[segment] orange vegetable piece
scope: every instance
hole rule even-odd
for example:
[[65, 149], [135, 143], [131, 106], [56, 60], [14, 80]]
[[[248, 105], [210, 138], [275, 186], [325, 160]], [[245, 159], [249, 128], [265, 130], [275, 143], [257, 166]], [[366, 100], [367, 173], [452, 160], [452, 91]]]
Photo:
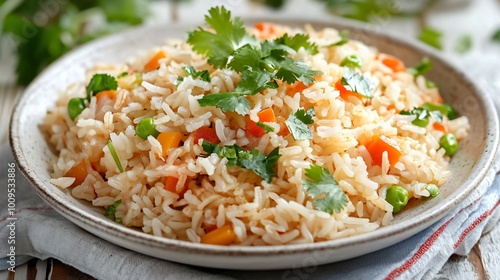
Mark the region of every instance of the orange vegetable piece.
[[294, 93], [301, 92], [305, 89], [309, 87], [302, 82], [297, 82], [291, 85], [287, 88], [286, 93], [287, 95], [292, 96], [296, 94]]
[[75, 178], [75, 180], [71, 187], [74, 187], [79, 185], [83, 183], [88, 174], [87, 169], [87, 164], [82, 160], [81, 162], [75, 165], [70, 169], [69, 169], [65, 175], [65, 177], [71, 177]]
[[393, 104], [391, 104], [387, 106], [387, 111], [389, 111], [396, 108], [395, 107]]
[[213, 144], [217, 144], [221, 142], [216, 133], [216, 132], [215, 128], [205, 127], [201, 127], [199, 128], [193, 132], [194, 143], [198, 145], [199, 139], [203, 139]]
[[362, 99], [363, 97], [362, 95], [351, 91], [347, 90], [341, 82], [341, 80], [340, 80], [336, 82], [335, 87], [336, 89], [340, 91], [340, 97], [346, 101], [348, 101], [349, 97], [352, 96], [353, 96], [359, 99]]
[[277, 122], [279, 123], [280, 127], [280, 129], [277, 134], [280, 136], [286, 136], [290, 134], [290, 132], [287, 127], [285, 121], [286, 123], [286, 119], [284, 117], [280, 116], [277, 117]]
[[179, 178], [172, 176], [167, 176], [163, 178], [163, 182], [165, 186], [164, 189], [171, 192], [176, 193], [180, 195], [180, 197], [183, 197], [184, 193], [188, 190], [190, 180], [189, 176], [183, 185], [180, 190], [177, 190], [177, 186], [179, 179]]
[[438, 122], [434, 122], [436, 123], [433, 123], [433, 128], [439, 131], [442, 131], [443, 133], [447, 133], [447, 127], [443, 124]]
[[382, 156], [384, 151], [387, 151], [390, 167], [392, 167], [398, 162], [402, 155], [398, 144], [391, 139], [382, 135], [375, 134], [371, 141], [366, 144], [366, 147], [371, 156], [373, 165], [382, 166]]
[[165, 158], [168, 153], [169, 149], [178, 147], [182, 137], [182, 133], [178, 132], [163, 132], [158, 135], [157, 139], [160, 143], [162, 146], [162, 156]]
[[201, 243], [205, 244], [222, 245], [228, 245], [232, 243], [236, 238], [236, 236], [231, 225], [225, 225], [221, 227], [211, 231], [201, 237]]
[[273, 24], [265, 22], [259, 22], [255, 24], [255, 28], [260, 31], [260, 38], [262, 39], [266, 39], [268, 38], [276, 32], [276, 30]]
[[392, 56], [385, 54], [381, 54], [379, 57], [382, 63], [389, 68], [394, 72], [399, 72], [406, 71], [406, 68], [403, 62], [399, 59], [393, 56]]
[[246, 131], [252, 135], [258, 138], [260, 138], [265, 134], [265, 130], [257, 125], [257, 123], [249, 119], [247, 122]]
[[165, 58], [166, 58], [166, 53], [163, 51], [159, 51], [159, 52], [155, 54], [156, 55], [152, 57], [144, 67], [144, 70], [148, 71], [153, 71], [157, 69], [160, 66], [159, 61], [160, 59]]
[[261, 111], [257, 114], [259, 118], [259, 121], [264, 122], [275, 122], [276, 120], [274, 112], [272, 108], [268, 108]]
[[99, 112], [102, 107], [108, 102], [114, 99], [116, 94], [116, 91], [114, 90], [106, 90], [98, 93], [97, 92], [96, 99], [96, 111]]

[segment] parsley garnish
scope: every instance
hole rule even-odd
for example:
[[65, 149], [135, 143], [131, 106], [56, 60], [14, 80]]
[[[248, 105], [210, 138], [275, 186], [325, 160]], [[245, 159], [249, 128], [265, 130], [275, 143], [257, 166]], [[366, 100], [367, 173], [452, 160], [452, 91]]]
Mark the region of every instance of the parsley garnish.
[[413, 67], [407, 69], [407, 72], [413, 74], [416, 78], [416, 76], [423, 75], [431, 71], [433, 66], [432, 63], [432, 61], [427, 57], [423, 57], [419, 63]]
[[306, 112], [303, 108], [298, 110], [294, 113], [291, 113], [286, 121], [286, 125], [293, 136], [294, 140], [306, 140], [314, 138], [313, 137], [312, 133], [307, 124], [314, 124], [313, 118], [315, 114], [314, 108], [310, 107]]
[[218, 68], [230, 68], [242, 74], [241, 79], [234, 92], [208, 94], [198, 100], [201, 106], [215, 106], [226, 112], [236, 112], [241, 115], [245, 115], [250, 108], [250, 103], [245, 96], [256, 94], [267, 88], [277, 88], [277, 79], [291, 84], [300, 81], [307, 84], [314, 82], [314, 76], [320, 73], [294, 59], [289, 56], [295, 54], [298, 49], [302, 48], [313, 54], [318, 52], [316, 44], [308, 42], [309, 37], [301, 33], [293, 36], [285, 35], [273, 41], [264, 41], [259, 44], [255, 43], [255, 39], [246, 33], [240, 18], [231, 19], [231, 13], [221, 6], [210, 9], [206, 22], [215, 32], [214, 33], [200, 29], [189, 34], [188, 43], [192, 45], [194, 51], [208, 57], [208, 63]]
[[472, 37], [469, 35], [464, 35], [460, 37], [456, 43], [455, 47], [455, 51], [459, 53], [463, 54], [469, 51], [470, 51], [473, 46], [473, 44]]
[[122, 200], [117, 200], [117, 201], [107, 207], [105, 211], [105, 216], [114, 216], [116, 212], [116, 208], [121, 204]]
[[[416, 118], [412, 121], [412, 125], [413, 124], [420, 127], [426, 127], [429, 122], [429, 116], [433, 118], [436, 122], [442, 122], [442, 119], [443, 115], [439, 110], [429, 107], [425, 107], [424, 105], [424, 108], [415, 108], [410, 111], [406, 111], [404, 110], [399, 113], [402, 115], [414, 115], [415, 117]], [[430, 103], [425, 103], [428, 104]]]
[[91, 97], [94, 96], [98, 93], [105, 90], [116, 90], [118, 86], [117, 82], [115, 78], [107, 74], [95, 74], [91, 79], [86, 89], [87, 96], [87, 100], [90, 102]]
[[259, 127], [263, 128], [266, 134], [270, 132], [274, 132], [274, 128], [262, 122], [258, 122], [256, 123]]
[[359, 68], [361, 69], [362, 63], [361, 59], [359, 56], [355, 55], [347, 55], [342, 61], [340, 65], [340, 66], [344, 66], [352, 69]]
[[441, 44], [442, 33], [439, 31], [429, 27], [423, 27], [419, 36], [419, 40], [427, 44], [428, 45], [440, 50], [442, 49], [442, 42]]
[[348, 204], [348, 199], [342, 189], [332, 175], [327, 169], [312, 163], [309, 169], [305, 169], [305, 175], [309, 178], [303, 180], [304, 189], [311, 198], [315, 199], [314, 203], [315, 209], [331, 214], [334, 212], [338, 213]]
[[363, 75], [352, 69], [346, 69], [343, 76], [341, 80], [342, 85], [344, 86], [346, 90], [357, 93], [367, 98], [373, 98], [373, 92], [375, 87], [374, 86], [370, 79]]
[[[210, 82], [211, 81], [210, 74], [207, 70], [199, 71], [195, 70], [194, 67], [190, 66], [187, 66], [182, 68], [184, 73], [188, 76], [192, 76], [194, 79], [199, 78], [204, 81], [206, 82]], [[183, 81], [184, 77], [179, 77], [178, 80], [179, 83]]]
[[271, 182], [276, 170], [274, 170], [276, 163], [281, 156], [279, 153], [279, 148], [277, 147], [268, 155], [261, 154], [257, 149], [255, 149], [248, 151], [237, 145], [227, 146], [220, 146], [211, 143], [205, 140], [203, 140], [202, 146], [205, 152], [210, 154], [215, 153], [220, 157], [224, 157], [228, 159], [228, 166], [238, 166], [246, 169], [251, 170], [267, 182]]

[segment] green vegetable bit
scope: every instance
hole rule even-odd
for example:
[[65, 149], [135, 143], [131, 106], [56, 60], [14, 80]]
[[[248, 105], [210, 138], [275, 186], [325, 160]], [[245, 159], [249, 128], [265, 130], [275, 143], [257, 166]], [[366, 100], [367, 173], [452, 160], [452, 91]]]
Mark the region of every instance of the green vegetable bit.
[[156, 138], [160, 133], [160, 132], [156, 130], [156, 127], [154, 123], [154, 119], [152, 118], [147, 118], [143, 119], [137, 124], [136, 129], [136, 134], [141, 138], [144, 140], [147, 140], [148, 136], [152, 136]]
[[340, 65], [343, 66], [353, 69], [356, 68], [361, 68], [362, 64], [361, 58], [359, 56], [355, 55], [348, 55], [350, 56], [346, 56], [342, 61]]
[[323, 211], [332, 214], [333, 212], [340, 213], [347, 204], [348, 200], [347, 196], [329, 171], [329, 169], [313, 164], [307, 169], [305, 169], [305, 174], [308, 179], [303, 179], [303, 185], [305, 190], [310, 197], [314, 199], [314, 205], [317, 210]]
[[428, 111], [438, 111], [443, 115], [447, 116], [449, 120], [452, 120], [457, 118], [458, 114], [458, 112], [450, 105], [446, 103], [441, 104], [441, 105], [429, 103], [428, 102], [423, 104], [422, 108]]
[[114, 216], [116, 212], [116, 208], [121, 204], [122, 200], [117, 200], [112, 204], [107, 207], [106, 206], [105, 212], [105, 216], [110, 216], [108, 217]]
[[408, 191], [404, 188], [400, 186], [396, 185], [394, 185], [389, 188], [386, 193], [386, 201], [393, 206], [393, 213], [397, 213], [401, 211], [407, 204], [409, 199], [409, 195]]
[[432, 61], [427, 57], [423, 57], [419, 63], [413, 67], [407, 69], [407, 73], [408, 72], [412, 74], [416, 77], [422, 75], [423, 75], [431, 71], [433, 66], [432, 63]]
[[426, 188], [427, 191], [429, 191], [430, 197], [436, 197], [439, 193], [439, 187], [438, 189], [437, 185], [433, 184], [428, 184]]
[[433, 108], [430, 107], [426, 108], [415, 108], [410, 111], [408, 111], [404, 110], [399, 113], [402, 115], [413, 115], [417, 117], [412, 121], [412, 125], [413, 124], [420, 127], [425, 127], [428, 125], [429, 121], [429, 116], [433, 118], [434, 121], [438, 122], [442, 122], [442, 113], [438, 110], [432, 107]]
[[274, 132], [274, 128], [262, 122], [258, 122], [256, 123], [259, 127], [263, 128], [266, 134], [270, 132]]
[[442, 136], [439, 141], [440, 147], [444, 149], [446, 155], [451, 156], [455, 154], [457, 152], [458, 148], [458, 141], [456, 137], [452, 134], [451, 133], [447, 133]]
[[305, 140], [312, 139], [313, 137], [312, 133], [308, 125], [314, 123], [313, 118], [315, 114], [314, 108], [310, 107], [307, 111], [303, 109], [298, 109], [295, 113], [291, 113], [285, 123], [288, 129], [291, 133], [295, 141], [301, 140]]
[[74, 121], [78, 115], [80, 115], [82, 111], [86, 108], [85, 99], [83, 98], [72, 98], [68, 103], [68, 107], [67, 105], [69, 117]]
[[492, 41], [498, 43], [500, 43], [500, 28], [496, 30], [493, 34], [491, 38]]
[[206, 82], [210, 82], [211, 81], [210, 77], [210, 73], [206, 70], [200, 71], [195, 70], [194, 67], [190, 66], [187, 66], [182, 68], [184, 73], [188, 76], [191, 76], [196, 79], [196, 78], [200, 78], [202, 80]]
[[419, 40], [427, 44], [428, 45], [440, 50], [442, 49], [442, 43], [441, 41], [442, 37], [442, 33], [439, 31], [430, 27], [423, 27], [419, 36]]
[[124, 172], [124, 170], [119, 159], [113, 144], [111, 140], [108, 140], [107, 145], [111, 155], [112, 155], [113, 159], [115, 162], [120, 172]]
[[94, 74], [86, 88], [87, 98], [87, 100], [90, 102], [92, 96], [94, 96], [98, 93], [105, 90], [116, 90], [118, 86], [116, 79], [112, 76], [107, 74]]
[[346, 69], [342, 77], [341, 82], [345, 89], [349, 91], [357, 93], [367, 98], [373, 98], [374, 91], [375, 87], [369, 78], [361, 74], [353, 69]]
[[252, 171], [266, 181], [271, 182], [275, 174], [275, 166], [278, 160], [281, 156], [279, 153], [279, 148], [277, 147], [271, 151], [269, 155], [260, 154], [259, 150], [255, 149], [248, 151], [237, 145], [227, 146], [219, 146], [204, 140], [202, 144], [204, 151], [210, 154], [215, 153], [220, 157], [224, 157], [228, 159], [228, 166], [238, 166]]

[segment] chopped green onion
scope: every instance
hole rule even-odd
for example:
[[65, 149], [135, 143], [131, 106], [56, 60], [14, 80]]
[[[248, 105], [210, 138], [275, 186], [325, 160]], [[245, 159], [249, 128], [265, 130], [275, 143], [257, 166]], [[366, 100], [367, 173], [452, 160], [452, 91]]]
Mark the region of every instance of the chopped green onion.
[[122, 200], [117, 200], [117, 201], [107, 207], [105, 212], [105, 216], [111, 216], [115, 215], [116, 211], [116, 208], [121, 204]]
[[124, 172], [124, 170], [119, 159], [113, 144], [111, 140], [108, 140], [107, 145], [110, 152], [120, 172]]

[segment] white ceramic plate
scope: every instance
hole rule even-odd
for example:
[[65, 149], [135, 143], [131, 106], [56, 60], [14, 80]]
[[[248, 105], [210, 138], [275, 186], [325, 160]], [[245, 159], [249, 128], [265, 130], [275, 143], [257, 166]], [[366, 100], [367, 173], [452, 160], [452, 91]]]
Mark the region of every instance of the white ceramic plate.
[[[49, 162], [54, 156], [39, 127], [48, 109], [54, 106], [58, 93], [74, 82], [83, 82], [85, 70], [97, 62], [121, 63], [138, 52], [163, 43], [166, 38], [185, 38], [186, 30], [195, 27], [165, 26], [140, 28], [92, 42], [66, 55], [46, 69], [27, 89], [18, 102], [13, 114], [10, 129], [10, 142], [20, 168], [32, 185], [36, 193], [58, 212], [84, 229], [111, 242], [132, 250], [167, 260], [202, 266], [235, 269], [270, 269], [289, 268], [306, 265], [305, 261], [313, 259], [318, 264], [329, 263], [362, 255], [392, 245], [421, 231], [442, 217], [466, 197], [478, 184], [491, 164], [498, 140], [497, 119], [495, 111], [487, 95], [454, 67], [442, 60], [438, 54], [423, 46], [405, 41], [392, 36], [381, 35], [350, 23], [346, 25], [338, 20], [334, 22], [316, 22], [311, 24], [319, 28], [327, 26], [350, 30], [350, 37], [376, 47], [381, 51], [402, 58], [407, 65], [415, 65], [424, 55], [432, 59], [435, 68], [426, 76], [439, 84], [443, 98], [461, 113], [469, 117], [471, 124], [470, 135], [460, 143], [460, 151], [453, 157], [450, 167], [454, 175], [441, 189], [441, 194], [397, 215], [390, 225], [362, 235], [313, 244], [258, 247], [204, 245], [152, 236], [116, 223], [105, 217], [98, 210], [50, 184]], [[303, 26], [305, 21], [279, 21], [287, 25]]]

